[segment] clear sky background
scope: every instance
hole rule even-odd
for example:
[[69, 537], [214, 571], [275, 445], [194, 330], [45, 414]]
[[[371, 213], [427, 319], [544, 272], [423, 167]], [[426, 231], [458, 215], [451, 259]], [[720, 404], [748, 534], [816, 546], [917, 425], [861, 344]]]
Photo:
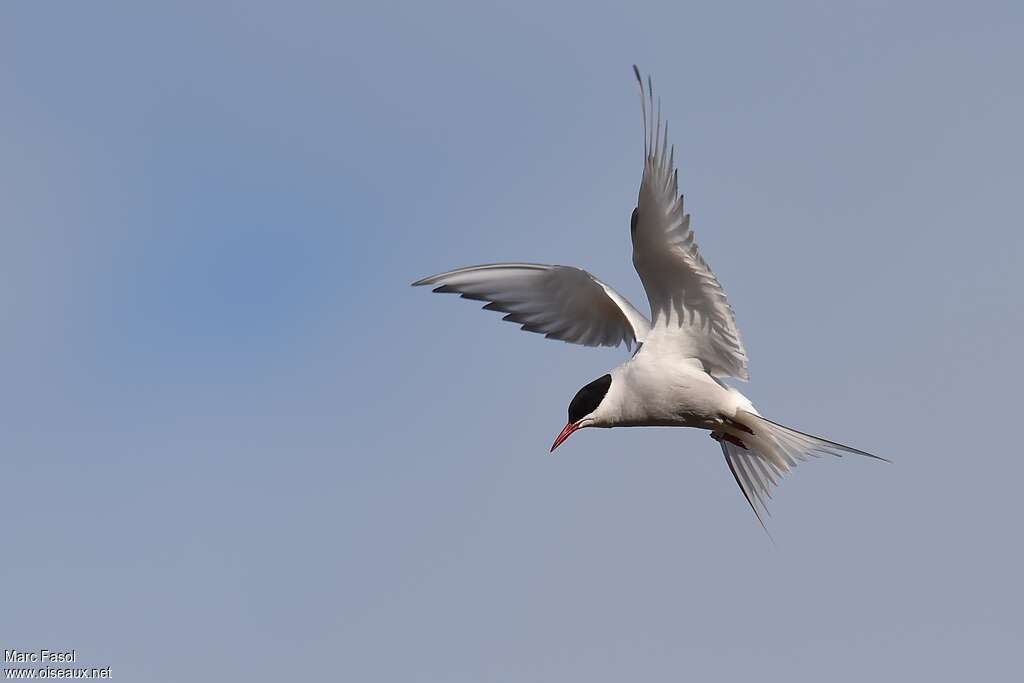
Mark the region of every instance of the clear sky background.
[[[1021, 532], [1022, 216], [1024, 13], [1021, 3], [776, 3], [552, 4], [502, 3], [5, 3], [0, 11], [0, 613], [0, 648], [77, 648], [81, 665], [110, 666], [119, 681], [715, 681], [1010, 680], [1024, 641]], [[750, 355], [751, 382], [741, 387], [770, 418], [893, 458], [895, 465], [854, 458], [807, 463], [776, 492], [769, 543], [707, 434], [681, 429], [586, 430], [548, 456], [574, 391], [624, 359], [624, 350], [583, 349], [525, 334], [471, 304], [407, 286], [416, 278], [461, 265], [516, 259], [584, 266], [647, 308], [629, 257], [628, 223], [641, 173], [642, 138], [633, 63], [652, 73], [672, 128], [681, 180], [701, 248], [728, 292]]]

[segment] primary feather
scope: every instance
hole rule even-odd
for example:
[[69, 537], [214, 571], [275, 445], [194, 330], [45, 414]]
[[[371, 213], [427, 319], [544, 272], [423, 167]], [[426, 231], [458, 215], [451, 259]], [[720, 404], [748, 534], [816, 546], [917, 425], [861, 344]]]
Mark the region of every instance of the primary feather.
[[673, 166], [675, 149], [668, 146], [668, 126], [665, 122], [663, 133], [659, 106], [656, 114], [650, 79], [646, 91], [638, 70], [634, 65], [634, 71], [640, 84], [645, 136], [645, 159], [637, 206], [632, 223], [633, 262], [649, 299], [652, 323], [651, 340], [675, 346], [680, 354], [699, 359], [711, 375], [748, 379], [747, 357], [731, 307], [718, 280], [701, 255], [678, 189], [678, 175]]
[[546, 337], [588, 346], [617, 346], [623, 343], [629, 348], [635, 343], [643, 343], [650, 328], [649, 321], [623, 297], [585, 270], [569, 266], [520, 263], [501, 263], [462, 268], [432, 276], [415, 282], [414, 286], [435, 285], [434, 292], [459, 294], [464, 298], [489, 302], [483, 309], [505, 312], [504, 320], [520, 324], [522, 330], [544, 334]]

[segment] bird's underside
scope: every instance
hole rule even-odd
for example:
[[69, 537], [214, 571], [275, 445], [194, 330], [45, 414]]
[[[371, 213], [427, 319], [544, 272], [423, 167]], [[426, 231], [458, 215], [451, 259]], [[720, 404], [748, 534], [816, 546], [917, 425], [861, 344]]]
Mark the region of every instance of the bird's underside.
[[704, 427], [720, 445], [730, 471], [761, 524], [771, 490], [796, 464], [812, 456], [854, 453], [875, 458], [872, 454], [791, 429], [761, 417], [746, 398], [720, 380], [731, 377], [747, 380], [747, 355], [725, 292], [699, 251], [679, 189], [674, 152], [648, 77], [646, 86], [633, 66], [640, 88], [644, 130], [644, 164], [637, 202], [629, 222], [633, 264], [641, 280], [650, 305], [649, 318], [609, 286], [585, 270], [572, 266], [525, 263], [499, 263], [455, 269], [416, 281], [413, 286], [431, 285], [434, 291], [485, 302], [484, 309], [505, 313], [503, 319], [546, 337], [587, 346], [637, 346], [639, 351], [622, 365], [582, 388], [569, 406], [569, 420], [551, 450], [579, 428], [669, 424]]

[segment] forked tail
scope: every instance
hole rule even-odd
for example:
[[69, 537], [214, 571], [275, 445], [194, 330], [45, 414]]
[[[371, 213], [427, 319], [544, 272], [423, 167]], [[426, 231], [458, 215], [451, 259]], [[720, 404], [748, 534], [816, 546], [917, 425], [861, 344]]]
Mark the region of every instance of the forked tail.
[[767, 500], [771, 498], [771, 489], [795, 466], [811, 457], [830, 455], [841, 457], [846, 454], [855, 454], [890, 462], [886, 458], [789, 428], [748, 411], [740, 410], [722, 432], [712, 432], [712, 437], [720, 442], [727, 463], [735, 479], [762, 526], [767, 532], [761, 512], [770, 516], [767, 507]]

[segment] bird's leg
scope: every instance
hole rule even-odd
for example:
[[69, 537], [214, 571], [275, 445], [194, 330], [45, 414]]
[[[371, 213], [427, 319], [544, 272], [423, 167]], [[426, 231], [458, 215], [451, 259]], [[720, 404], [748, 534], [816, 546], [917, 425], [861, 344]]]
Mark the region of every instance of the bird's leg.
[[726, 419], [727, 424], [733, 428], [747, 433], [753, 435], [754, 433], [752, 429], [745, 425], [739, 422], [730, 419]]
[[711, 432], [710, 436], [715, 440], [720, 442], [724, 440], [746, 450], [749, 450], [747, 446], [739, 439], [731, 434], [719, 432]]

